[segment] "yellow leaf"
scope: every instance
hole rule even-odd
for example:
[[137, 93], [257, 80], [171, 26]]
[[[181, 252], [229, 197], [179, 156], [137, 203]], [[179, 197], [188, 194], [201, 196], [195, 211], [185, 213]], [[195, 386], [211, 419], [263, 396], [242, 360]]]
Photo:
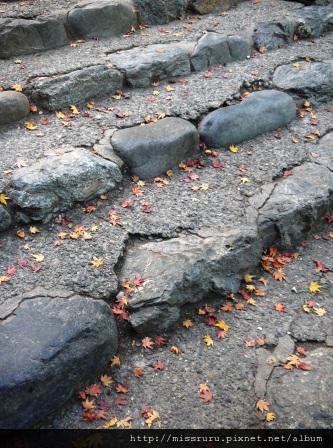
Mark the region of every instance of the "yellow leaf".
[[62, 119], [66, 118], [65, 117], [65, 114], [63, 112], [59, 111], [57, 112], [56, 113], [56, 117], [61, 120]]
[[104, 265], [104, 262], [102, 258], [98, 258], [94, 256], [93, 257], [91, 261], [91, 265], [96, 268], [98, 268]]
[[90, 229], [92, 233], [93, 232], [96, 232], [98, 230], [99, 226], [95, 224], [93, 225], [92, 225]]
[[241, 177], [240, 179], [240, 183], [243, 184], [249, 183], [251, 182], [249, 178], [247, 177]]
[[303, 309], [306, 313], [310, 313], [311, 311], [310, 307], [306, 304], [303, 305]]
[[91, 110], [95, 108], [95, 104], [94, 101], [90, 101], [86, 103], [86, 108]]
[[157, 90], [154, 90], [152, 93], [153, 96], [159, 96], [160, 94], [161, 93]]
[[315, 281], [312, 281], [309, 286], [308, 288], [310, 292], [315, 294], [320, 292], [321, 288], [321, 284], [320, 286], [319, 283]]
[[40, 254], [36, 254], [38, 255], [32, 255], [35, 260], [39, 263], [39, 262], [43, 262], [45, 258], [44, 255]]
[[215, 324], [214, 326], [226, 332], [228, 332], [229, 328], [228, 324], [223, 320], [218, 320]]
[[6, 206], [7, 206], [7, 201], [11, 199], [7, 196], [6, 195], [5, 193], [0, 193], [0, 204], [2, 204]]
[[203, 338], [204, 343], [209, 347], [213, 345], [214, 343], [213, 339], [208, 335], [205, 335]]
[[326, 314], [326, 310], [323, 308], [318, 308], [314, 307], [313, 310], [314, 313], [321, 317], [322, 316]]
[[182, 322], [182, 326], [188, 329], [192, 327], [193, 327], [193, 321], [189, 319], [187, 319]]
[[267, 422], [271, 422], [275, 420], [276, 419], [276, 415], [272, 412], [268, 412], [266, 415], [266, 420]]
[[22, 92], [23, 90], [22, 86], [19, 84], [13, 84], [12, 87], [16, 92]]
[[291, 65], [293, 66], [293, 67], [297, 69], [299, 69], [301, 67], [299, 63], [295, 63]]
[[76, 106], [74, 105], [70, 105], [70, 109], [74, 115], [78, 115], [80, 113]]
[[160, 420], [160, 415], [157, 411], [153, 410], [150, 413], [150, 415], [145, 421], [148, 427], [149, 428], [150, 428], [155, 420], [158, 421]]
[[103, 385], [103, 386], [108, 387], [113, 383], [113, 381], [112, 377], [107, 375], [108, 374], [103, 374], [105, 375], [101, 375], [100, 380]]
[[233, 153], [237, 153], [239, 152], [239, 148], [237, 146], [233, 145], [232, 145], [230, 146], [229, 147], [229, 151]]
[[200, 185], [200, 190], [205, 191], [207, 191], [209, 188], [209, 184], [205, 183]]
[[3, 283], [8, 282], [11, 278], [12, 277], [6, 276], [0, 276], [0, 285]]
[[170, 92], [175, 91], [175, 89], [169, 85], [168, 84], [165, 88], [166, 92]]
[[26, 235], [24, 230], [18, 230], [16, 233], [16, 234], [19, 238], [24, 239]]
[[103, 427], [105, 429], [109, 429], [116, 425], [118, 421], [119, 420], [115, 417], [111, 419], [107, 421], [106, 421]]
[[131, 422], [132, 418], [131, 417], [127, 417], [123, 419], [118, 421], [117, 423], [117, 427], [123, 429], [128, 429], [132, 428], [132, 426]]
[[121, 363], [120, 357], [115, 355], [111, 360], [111, 366], [120, 367]]
[[41, 233], [40, 232], [40, 230], [35, 226], [30, 226], [29, 230], [31, 234]]
[[244, 281], [248, 284], [253, 282], [254, 276], [250, 274], [245, 274], [244, 277]]
[[31, 121], [28, 121], [24, 123], [24, 127], [29, 130], [35, 130], [39, 127], [36, 125], [37, 124]]

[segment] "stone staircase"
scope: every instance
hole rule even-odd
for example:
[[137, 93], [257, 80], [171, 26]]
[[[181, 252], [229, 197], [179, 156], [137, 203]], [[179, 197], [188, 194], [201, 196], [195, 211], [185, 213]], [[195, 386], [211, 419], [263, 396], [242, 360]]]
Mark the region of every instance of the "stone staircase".
[[[1, 358], [5, 367], [0, 376], [0, 396], [9, 411], [0, 417], [1, 427], [28, 427], [61, 406], [79, 385], [89, 380], [117, 350], [117, 332], [110, 306], [125, 279], [143, 278], [145, 282], [128, 300], [129, 321], [135, 330], [146, 335], [169, 330], [179, 318], [182, 306], [202, 300], [210, 290], [222, 294], [237, 291], [243, 274], [259, 265], [262, 251], [273, 243], [289, 249], [322, 226], [332, 207], [332, 131], [333, 61], [332, 48], [333, 4], [305, 6], [286, 1], [268, 2], [184, 1], [136, 2], [108, 0], [87, 3], [54, 16], [31, 13], [33, 17], [15, 18], [9, 2], [7, 15], [0, 23], [1, 58], [10, 58], [0, 61], [0, 110], [1, 166], [0, 191], [1, 269], [0, 274]], [[208, 16], [195, 15], [169, 24], [165, 23], [191, 11]], [[39, 399], [48, 396], [44, 408]], [[34, 356], [29, 355], [33, 343]]]

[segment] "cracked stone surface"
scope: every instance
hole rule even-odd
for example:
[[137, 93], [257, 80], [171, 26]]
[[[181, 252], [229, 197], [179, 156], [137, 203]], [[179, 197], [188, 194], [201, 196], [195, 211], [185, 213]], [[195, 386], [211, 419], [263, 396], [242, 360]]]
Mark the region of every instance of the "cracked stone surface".
[[[315, 300], [327, 310], [324, 317], [311, 314], [314, 331], [321, 335], [323, 327], [332, 335], [332, 272], [322, 273], [316, 271], [313, 259], [322, 261], [329, 269], [333, 269], [332, 258], [333, 240], [327, 236], [332, 229], [332, 225], [322, 234], [316, 235], [297, 249], [298, 258], [283, 268], [288, 280], [279, 283], [263, 271], [251, 272], [256, 275], [256, 285], [262, 275], [269, 280], [265, 297], [257, 298], [257, 306], [248, 305], [245, 310], [228, 312], [218, 311], [217, 316], [231, 326], [225, 339], [217, 340], [215, 328], [205, 325], [205, 316], [199, 316], [193, 308], [184, 311], [182, 317], [192, 319], [193, 327], [187, 330], [180, 325], [170, 334], [159, 334], [168, 338], [167, 346], [144, 351], [141, 346], [141, 340], [120, 325], [121, 333], [119, 353], [121, 361], [120, 368], [113, 367], [107, 371], [117, 383], [126, 384], [129, 388], [127, 406], [118, 406], [113, 402], [117, 395], [113, 386], [107, 394], [102, 394], [101, 400], [106, 398], [109, 403], [108, 418], [132, 416], [134, 428], [143, 428], [145, 424], [140, 414], [144, 406], [150, 406], [160, 413], [162, 428], [332, 428], [332, 409], [331, 405], [332, 385], [332, 350], [322, 342], [313, 342], [313, 334], [308, 341], [306, 335], [300, 340], [290, 333], [291, 324], [306, 314], [301, 307], [307, 300]], [[43, 427], [69, 428], [76, 427], [103, 427], [103, 421], [90, 424], [83, 421], [81, 407], [78, 401], [73, 401], [69, 406], [43, 425]], [[308, 354], [303, 360], [311, 365], [312, 371], [285, 370], [274, 358], [284, 346], [283, 360], [289, 351], [302, 346]], [[270, 411], [276, 413], [276, 421], [271, 423], [265, 422], [264, 415], [254, 409], [259, 398], [269, 401]], [[204, 405], [199, 396], [199, 386], [206, 382], [213, 394], [213, 401]], [[252, 348], [245, 345], [244, 340], [264, 335], [266, 343], [263, 347]], [[322, 286], [321, 293], [314, 295], [307, 290], [310, 281], [318, 281]], [[215, 344], [208, 349], [201, 339], [206, 334], [211, 335]], [[218, 297], [208, 302], [217, 309], [226, 302], [224, 298]], [[166, 366], [163, 371], [154, 370], [152, 366], [157, 360], [164, 361]], [[276, 302], [283, 302], [286, 306], [286, 313], [277, 312], [274, 308]], [[142, 378], [136, 378], [132, 371], [134, 367], [141, 367], [144, 371]], [[268, 360], [266, 372], [258, 373], [258, 365]], [[177, 355], [169, 351], [173, 345], [181, 348], [182, 353]]]

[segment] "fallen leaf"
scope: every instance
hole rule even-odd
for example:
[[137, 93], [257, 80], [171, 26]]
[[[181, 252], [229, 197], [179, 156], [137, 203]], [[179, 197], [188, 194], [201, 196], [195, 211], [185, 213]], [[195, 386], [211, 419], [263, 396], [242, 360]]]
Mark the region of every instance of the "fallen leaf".
[[90, 263], [93, 267], [98, 268], [104, 265], [104, 262], [102, 258], [98, 258], [94, 256], [93, 256], [91, 261]]
[[329, 268], [322, 262], [318, 260], [314, 260], [314, 262], [316, 266], [316, 270], [317, 272], [321, 272], [325, 273], [329, 271]]
[[32, 235], [33, 234], [40, 233], [40, 230], [35, 226], [30, 226], [29, 231]]
[[143, 376], [144, 372], [144, 370], [143, 369], [139, 367], [135, 367], [133, 370], [133, 373], [135, 377], [139, 378]]
[[0, 193], [0, 204], [2, 204], [6, 206], [8, 205], [8, 202], [7, 201], [11, 199], [4, 193]]
[[165, 363], [162, 361], [158, 360], [153, 364], [153, 368], [156, 370], [164, 370], [165, 368]]
[[214, 326], [218, 328], [223, 331], [228, 332], [229, 328], [229, 325], [223, 320], [217, 320]]
[[16, 91], [17, 92], [22, 92], [23, 90], [22, 85], [18, 84], [13, 84], [12, 87], [12, 89]]
[[40, 254], [35, 254], [37, 255], [32, 255], [32, 256], [38, 263], [43, 262], [45, 258], [44, 255]]
[[308, 288], [311, 293], [315, 294], [320, 293], [321, 287], [321, 285], [317, 282], [316, 281], [312, 281], [309, 285], [309, 287]]
[[267, 400], [259, 399], [256, 404], [256, 408], [261, 412], [269, 411], [269, 402], [265, 401]]
[[92, 384], [91, 386], [86, 387], [86, 389], [84, 391], [86, 395], [88, 395], [96, 397], [101, 394], [102, 390], [101, 386], [100, 386], [96, 384]]
[[230, 152], [234, 153], [238, 153], [239, 152], [239, 148], [237, 146], [233, 145], [230, 145], [232, 146], [228, 146], [230, 147], [228, 148]]
[[203, 338], [204, 343], [209, 347], [213, 345], [214, 343], [213, 339], [208, 335], [205, 335]]
[[115, 390], [118, 393], [127, 394], [129, 389], [128, 388], [126, 385], [120, 383], [116, 385]]
[[274, 270], [273, 275], [272, 273], [274, 279], [278, 281], [285, 281], [287, 277], [286, 276], [284, 272], [283, 273], [282, 269], [279, 269], [275, 271]]
[[279, 303], [275, 303], [274, 307], [276, 311], [280, 312], [281, 313], [285, 313], [286, 311], [286, 305], [282, 303], [278, 302]]
[[28, 130], [35, 130], [39, 127], [35, 123], [31, 121], [28, 121], [24, 123], [24, 127]]
[[80, 113], [76, 106], [74, 105], [70, 105], [70, 109], [71, 111], [74, 115], [78, 115]]
[[96, 406], [94, 401], [87, 398], [87, 399], [82, 402], [82, 407], [83, 407], [85, 411], [89, 411], [90, 410], [95, 409]]
[[115, 355], [114, 355], [112, 359], [111, 360], [111, 366], [118, 367], [120, 367], [121, 363], [120, 357]]
[[154, 345], [154, 341], [150, 338], [148, 337], [146, 337], [142, 339], [142, 347], [145, 349], [152, 349]]
[[276, 420], [276, 415], [272, 412], [268, 412], [265, 417], [267, 422], [271, 422], [275, 420]]
[[171, 352], [176, 354], [180, 354], [182, 352], [180, 348], [176, 346], [172, 346], [170, 349]]
[[112, 377], [106, 374], [102, 375], [101, 374], [100, 380], [103, 385], [103, 386], [108, 387], [113, 383], [113, 381]]
[[188, 329], [192, 327], [193, 327], [193, 321], [189, 319], [187, 319], [182, 322], [182, 326]]

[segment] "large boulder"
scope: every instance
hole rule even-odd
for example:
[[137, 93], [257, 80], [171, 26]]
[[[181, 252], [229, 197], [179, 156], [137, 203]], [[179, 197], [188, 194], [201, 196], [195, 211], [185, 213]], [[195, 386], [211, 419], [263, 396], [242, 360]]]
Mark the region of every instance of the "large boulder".
[[0, 92], [0, 125], [10, 123], [21, 119], [28, 115], [30, 111], [29, 102], [26, 96], [20, 92], [10, 91]]
[[111, 56], [109, 61], [124, 73], [126, 81], [131, 87], [146, 87], [150, 86], [151, 82], [157, 80], [161, 80], [190, 74], [191, 70], [189, 56], [193, 49], [193, 44], [189, 43], [176, 43], [172, 44], [156, 44], [141, 48], [136, 48], [120, 52]]
[[207, 115], [201, 122], [199, 126], [200, 137], [208, 146], [218, 148], [227, 146], [251, 139], [259, 135], [287, 125], [291, 121], [296, 118], [296, 106], [292, 98], [288, 95], [282, 92], [271, 90], [267, 90], [253, 93], [241, 103], [237, 105], [221, 108]]
[[48, 78], [36, 79], [29, 88], [30, 95], [33, 102], [46, 109], [52, 111], [61, 109], [73, 104], [77, 104], [92, 98], [96, 98], [109, 95], [113, 95], [117, 90], [121, 90], [123, 85], [123, 76], [118, 70], [102, 65], [94, 66], [76, 70], [66, 74], [53, 76]]
[[312, 6], [301, 9], [298, 13], [296, 20], [296, 25], [295, 34], [300, 38], [318, 38], [322, 33], [333, 30], [333, 6], [331, 1], [331, 4], [327, 6]]
[[10, 227], [11, 223], [11, 216], [7, 209], [4, 206], [0, 205], [0, 231], [3, 231]]
[[70, 10], [68, 16], [68, 24], [71, 33], [76, 36], [90, 38], [101, 38], [120, 35], [129, 32], [132, 26], [137, 26], [137, 19], [133, 4], [131, 0], [88, 0], [80, 3]]
[[31, 427], [50, 413], [60, 408], [81, 387], [102, 372], [107, 362], [116, 352], [118, 343], [117, 328], [111, 311], [106, 303], [66, 292], [47, 292], [35, 291], [21, 298], [16, 309], [0, 323], [0, 398], [2, 405], [0, 416], [0, 427], [15, 429]]
[[120, 280], [130, 279], [137, 275], [143, 277], [146, 282], [129, 298], [130, 322], [136, 331], [143, 334], [160, 333], [168, 329], [180, 319], [180, 310], [184, 305], [201, 301], [211, 292], [225, 293], [238, 290], [243, 274], [256, 266], [261, 255], [262, 247], [255, 228], [248, 227], [238, 229], [221, 231], [210, 229], [203, 229], [196, 234], [186, 234], [162, 242], [137, 242], [128, 249], [126, 258], [120, 274]]
[[113, 189], [122, 178], [122, 174], [116, 164], [101, 158], [81, 149], [77, 149], [62, 155], [44, 158], [29, 167], [20, 168], [13, 172], [9, 194], [14, 204], [20, 209], [19, 217], [24, 220], [48, 220], [56, 212], [63, 211], [73, 206], [75, 202], [85, 201]]
[[138, 13], [140, 23], [149, 25], [153, 25], [164, 24], [177, 19], [185, 14], [188, 6], [189, 0], [153, 0], [155, 1], [147, 0], [132, 0]]
[[35, 52], [58, 47], [68, 44], [68, 39], [65, 27], [65, 21], [66, 13], [60, 13], [51, 16], [47, 16], [36, 20], [24, 19], [0, 19], [0, 58], [9, 58], [13, 56], [24, 54], [30, 54]]
[[263, 22], [258, 24], [255, 28], [253, 38], [255, 47], [258, 49], [272, 50], [291, 43], [293, 39], [296, 27], [295, 21], [289, 19], [285, 19], [277, 22]]
[[129, 166], [131, 173], [142, 178], [151, 178], [166, 172], [169, 169], [176, 166], [183, 160], [191, 157], [198, 151], [199, 145], [199, 138], [197, 130], [194, 125], [180, 118], [166, 118], [155, 123], [142, 126], [138, 126], [118, 131], [113, 134], [111, 141], [112, 147], [119, 156]]
[[333, 94], [333, 59], [322, 62], [314, 62], [302, 60], [295, 65], [295, 63], [282, 65], [275, 70], [273, 77], [273, 84], [279, 89], [283, 90], [310, 98], [314, 97], [318, 100], [326, 101], [332, 98]]

